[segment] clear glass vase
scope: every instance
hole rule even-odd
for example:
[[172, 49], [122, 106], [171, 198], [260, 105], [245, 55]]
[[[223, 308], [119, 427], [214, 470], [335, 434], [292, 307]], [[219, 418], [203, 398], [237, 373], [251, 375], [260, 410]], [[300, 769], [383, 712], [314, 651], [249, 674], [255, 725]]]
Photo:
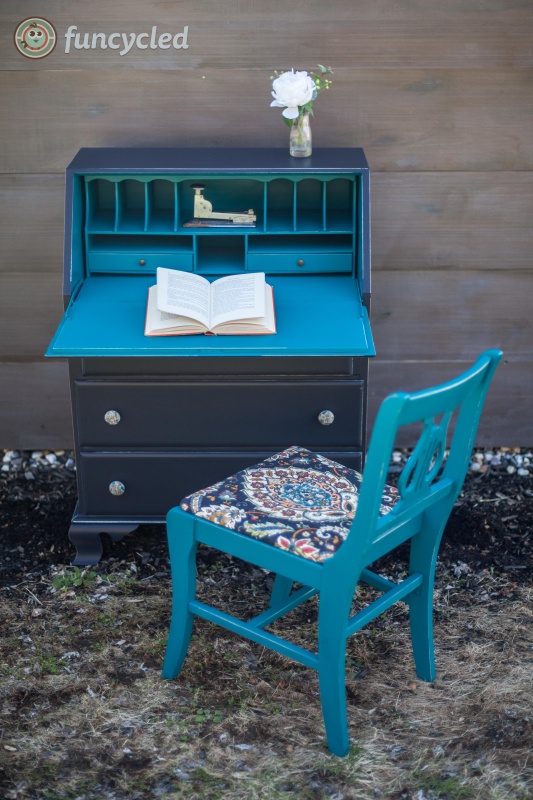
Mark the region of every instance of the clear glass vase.
[[302, 112], [297, 118], [293, 120], [290, 132], [290, 155], [296, 157], [307, 157], [311, 155], [312, 151], [312, 138], [309, 115], [309, 112]]

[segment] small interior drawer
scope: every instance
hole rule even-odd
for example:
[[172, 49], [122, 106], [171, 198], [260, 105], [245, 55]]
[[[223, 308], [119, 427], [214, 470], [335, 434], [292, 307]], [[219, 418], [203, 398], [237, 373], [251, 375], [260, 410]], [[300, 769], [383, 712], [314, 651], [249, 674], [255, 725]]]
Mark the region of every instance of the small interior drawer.
[[[75, 385], [77, 434], [81, 447], [139, 448], [160, 446], [173, 447], [281, 448], [295, 444], [311, 447], [341, 447], [358, 449], [362, 447], [363, 431], [364, 383], [359, 380], [338, 381], [332, 380], [304, 381], [203, 381], [182, 383], [77, 381]], [[322, 424], [318, 416], [324, 411], [331, 411], [334, 419], [330, 424]]]
[[252, 271], [263, 271], [267, 273], [282, 272], [303, 273], [352, 272], [352, 253], [330, 253], [326, 252], [316, 253], [300, 252], [292, 252], [254, 253], [248, 253], [248, 269]]
[[94, 273], [136, 273], [155, 274], [157, 267], [163, 267], [191, 272], [193, 268], [193, 253], [166, 253], [107, 251], [89, 251], [88, 258], [89, 272]]

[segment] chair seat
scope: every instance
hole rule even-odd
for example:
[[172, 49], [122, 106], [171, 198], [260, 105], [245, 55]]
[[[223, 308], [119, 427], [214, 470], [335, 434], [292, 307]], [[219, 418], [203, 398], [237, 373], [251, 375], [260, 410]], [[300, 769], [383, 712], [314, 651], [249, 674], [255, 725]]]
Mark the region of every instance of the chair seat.
[[[360, 473], [323, 456], [300, 447], [293, 446], [214, 485], [194, 493], [183, 499], [180, 505], [183, 511], [319, 563], [332, 556], [346, 539], [356, 510], [362, 478]], [[386, 484], [379, 514], [384, 515], [392, 509], [400, 497], [397, 489]]]

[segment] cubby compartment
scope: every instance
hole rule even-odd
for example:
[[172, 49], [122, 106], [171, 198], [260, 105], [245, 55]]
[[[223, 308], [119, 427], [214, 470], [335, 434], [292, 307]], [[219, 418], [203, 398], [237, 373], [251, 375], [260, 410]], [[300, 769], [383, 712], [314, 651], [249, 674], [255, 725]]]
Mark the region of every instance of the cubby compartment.
[[146, 230], [147, 222], [146, 183], [142, 181], [134, 179], [127, 179], [117, 183], [117, 230], [123, 232], [137, 232]]
[[326, 184], [325, 201], [325, 226], [327, 231], [352, 231], [354, 228], [355, 216], [355, 199], [354, 184], [352, 180], [344, 178], [338, 178], [330, 180]]
[[186, 271], [193, 271], [193, 236], [167, 236], [137, 235], [123, 236], [99, 234], [88, 236], [87, 255], [88, 270], [90, 274], [101, 273], [130, 273], [155, 274], [157, 267], [164, 267]]
[[220, 212], [224, 213], [233, 212], [245, 213], [252, 209], [256, 217], [256, 227], [262, 230], [264, 217], [264, 190], [262, 181], [239, 178], [215, 179], [217, 178], [204, 177], [182, 180], [177, 186], [177, 202], [179, 209], [179, 221], [181, 226], [193, 219], [194, 215], [194, 201], [195, 191], [192, 187], [199, 184], [205, 187], [202, 192], [205, 199], [211, 204], [213, 212]]
[[156, 179], [149, 181], [146, 185], [146, 201], [147, 205], [146, 224], [147, 231], [154, 233], [163, 233], [176, 231], [179, 214], [179, 210], [177, 196], [177, 183], [166, 179]]
[[222, 275], [243, 272], [245, 268], [245, 237], [241, 235], [213, 235], [198, 236], [196, 240], [196, 267], [195, 271], [204, 274]]
[[353, 230], [355, 215], [355, 201], [354, 184], [351, 179], [343, 178], [323, 179], [311, 177], [296, 180], [278, 177], [271, 180], [267, 185], [266, 206], [266, 232], [275, 233], [296, 232], [294, 233], [330, 231], [347, 232]]
[[194, 184], [204, 184], [203, 194], [215, 213], [244, 212], [253, 209], [257, 223], [249, 229], [255, 233], [347, 232], [354, 229], [356, 196], [354, 180], [342, 177], [325, 179], [312, 177], [300, 179], [278, 176], [264, 180], [237, 178], [190, 178], [178, 180], [165, 178], [129, 178], [115, 180], [97, 177], [86, 179], [87, 230], [96, 234], [104, 232], [162, 234], [182, 231], [185, 224], [194, 218]]
[[322, 181], [310, 178], [299, 181], [296, 185], [296, 231], [323, 231], [325, 227], [325, 190], [326, 184]]
[[266, 230], [269, 232], [283, 232], [294, 231], [295, 227], [295, 209], [296, 183], [292, 180], [281, 178], [277, 178], [270, 181], [267, 186], [266, 209]]
[[86, 226], [89, 231], [102, 232], [111, 232], [116, 230], [117, 190], [117, 183], [104, 179], [88, 179], [85, 184], [86, 194]]

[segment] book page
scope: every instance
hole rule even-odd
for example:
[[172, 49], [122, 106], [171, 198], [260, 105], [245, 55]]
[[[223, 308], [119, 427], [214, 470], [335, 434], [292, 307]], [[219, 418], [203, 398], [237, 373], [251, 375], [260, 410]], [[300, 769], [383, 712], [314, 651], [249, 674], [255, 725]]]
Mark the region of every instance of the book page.
[[265, 273], [251, 273], [243, 275], [232, 275], [218, 280], [211, 284], [211, 328], [228, 321], [237, 320], [245, 320], [250, 318], [261, 317], [265, 316]]
[[210, 282], [201, 276], [177, 270], [157, 268], [157, 304], [160, 311], [188, 317], [197, 320], [209, 328], [209, 314]]
[[147, 306], [145, 325], [145, 335], [177, 335], [180, 333], [189, 333], [202, 332], [205, 327], [199, 322], [190, 318], [159, 310], [157, 306], [157, 284], [149, 288]]
[[274, 297], [273, 288], [265, 283], [265, 317], [251, 318], [244, 320], [237, 320], [224, 323], [214, 328], [215, 334], [228, 335], [248, 335], [271, 334], [276, 333], [276, 319], [274, 307]]

